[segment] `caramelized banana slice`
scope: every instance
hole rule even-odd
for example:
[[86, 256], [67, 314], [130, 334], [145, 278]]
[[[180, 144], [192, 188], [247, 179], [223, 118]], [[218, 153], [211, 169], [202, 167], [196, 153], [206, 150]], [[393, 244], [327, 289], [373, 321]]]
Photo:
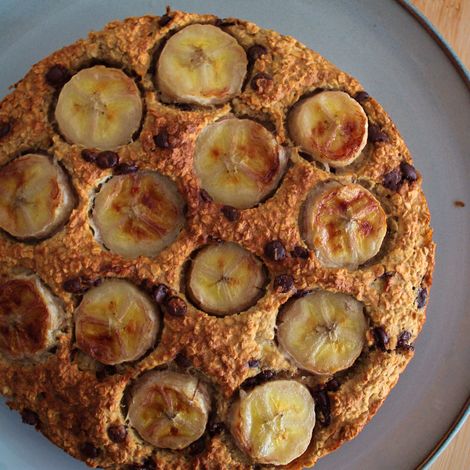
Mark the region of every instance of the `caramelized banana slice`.
[[69, 218], [75, 201], [74, 195], [70, 184], [64, 171], [57, 162], [44, 155], [36, 154], [28, 154], [15, 159], [0, 169], [0, 227], [11, 235], [20, 239], [30, 238], [43, 239], [50, 235]]
[[225, 103], [241, 91], [241, 87], [247, 70], [247, 59], [245, 51], [232, 36], [212, 25], [193, 24], [185, 27], [170, 38], [165, 45], [158, 60], [156, 79], [158, 87], [166, 99], [171, 101], [207, 105]]
[[206, 312], [221, 316], [243, 311], [255, 303], [261, 297], [266, 280], [266, 274], [262, 262], [254, 255], [242, 247], [234, 243], [225, 242], [206, 246], [198, 252], [191, 265], [189, 273], [188, 292], [191, 299]]
[[61, 132], [68, 141], [87, 147], [105, 150], [111, 150], [130, 142], [134, 133], [138, 130], [142, 116], [142, 103], [139, 91], [134, 81], [123, 72], [118, 69], [99, 65], [79, 71], [65, 84], [60, 93], [55, 111], [55, 117]]
[[51, 347], [55, 341], [55, 334], [60, 325], [61, 307], [57, 301], [36, 275], [19, 275], [9, 279], [0, 280], [0, 352], [14, 359], [30, 358], [39, 353]]
[[386, 215], [378, 200], [367, 190], [358, 184], [341, 185], [332, 183], [325, 190], [319, 194], [314, 191], [307, 201], [304, 208], [304, 237], [308, 245], [316, 251], [317, 256], [326, 267], [346, 267], [353, 270], [376, 255], [379, 251], [387, 230]]
[[331, 374], [350, 367], [360, 354], [364, 346], [367, 324], [363, 311], [363, 305], [349, 295], [322, 291], [314, 291], [306, 296], [296, 299], [282, 311], [277, 332], [278, 341], [282, 348], [295, 362], [298, 367], [319, 374]]
[[241, 391], [239, 400], [233, 406], [230, 417], [230, 429], [239, 447], [257, 462], [266, 464], [285, 465], [304, 453], [309, 445], [315, 423], [315, 410], [314, 401], [308, 389], [303, 385], [293, 380], [276, 380], [258, 386], [248, 393]]
[[295, 143], [316, 159], [335, 167], [341, 167], [351, 164], [360, 154], [367, 142], [368, 130], [368, 119], [361, 105], [346, 93], [338, 91], [324, 91], [302, 101], [295, 106], [288, 119], [288, 125], [290, 134]]
[[113, 365], [138, 359], [154, 344], [160, 327], [160, 320], [155, 307], [149, 299], [131, 283], [123, 280], [115, 279], [105, 281], [97, 287], [91, 289], [84, 296], [75, 314], [75, 330], [77, 346], [93, 358], [105, 364]]
[[131, 424], [145, 441], [157, 447], [173, 449], [183, 449], [203, 435], [205, 430], [210, 409], [210, 399], [207, 387], [196, 378], [191, 376], [171, 371], [153, 371], [142, 377], [133, 387], [128, 416]]
[[164, 248], [173, 242], [184, 225], [184, 202], [175, 185], [170, 179], [155, 172], [148, 171], [116, 176], [105, 182], [95, 198], [95, 203], [92, 215], [92, 221], [99, 237], [110, 250], [128, 258], [133, 258], [139, 256], [154, 256]]
[[273, 135], [260, 124], [248, 119], [229, 118], [210, 125], [202, 131], [197, 140], [194, 161], [194, 168], [201, 185], [216, 202], [242, 209], [253, 207], [275, 189], [286, 168], [287, 158], [286, 153], [282, 147], [278, 145]]

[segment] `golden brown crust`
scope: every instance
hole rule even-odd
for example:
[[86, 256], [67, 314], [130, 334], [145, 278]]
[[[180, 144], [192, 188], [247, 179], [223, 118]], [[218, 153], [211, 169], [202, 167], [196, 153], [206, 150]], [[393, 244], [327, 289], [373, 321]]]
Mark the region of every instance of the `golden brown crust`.
[[[429, 211], [421, 187], [421, 176], [414, 182], [405, 181], [396, 193], [382, 186], [383, 176], [404, 161], [412, 162], [409, 151], [388, 115], [372, 97], [362, 103], [371, 124], [377, 124], [389, 137], [388, 142], [369, 144], [355, 164], [331, 174], [316, 167], [291, 150], [291, 164], [275, 195], [257, 207], [243, 211], [234, 223], [224, 217], [218, 204], [203, 201], [191, 166], [195, 140], [202, 127], [229, 113], [272, 122], [279, 142], [292, 147], [286, 128], [286, 114], [301, 97], [319, 88], [343, 90], [353, 96], [363, 88], [358, 82], [297, 41], [238, 19], [225, 28], [245, 49], [257, 43], [265, 46], [269, 52], [258, 59], [249, 71], [249, 78], [260, 72], [271, 76], [256, 88], [247, 83], [242, 93], [229, 104], [215, 108], [185, 110], [161, 103], [152, 78], [154, 60], [166, 37], [189, 23], [215, 23], [216, 17], [171, 12], [172, 21], [160, 27], [159, 18], [150, 16], [111, 22], [104, 30], [59, 51], [37, 63], [0, 104], [0, 121], [12, 122], [12, 131], [0, 140], [0, 165], [33, 148], [46, 151], [57, 159], [69, 173], [79, 201], [64, 229], [38, 244], [22, 244], [6, 236], [0, 235], [0, 275], [5, 278], [18, 268], [34, 271], [65, 305], [65, 323], [56, 352], [45, 355], [37, 364], [11, 362], [0, 356], [0, 392], [8, 397], [13, 409], [32, 409], [39, 415], [41, 431], [54, 443], [94, 467], [116, 468], [156, 456], [157, 468], [250, 469], [250, 460], [237, 449], [227, 431], [209, 439], [204, 451], [198, 455], [158, 450], [144, 443], [131, 429], [124, 443], [113, 443], [106, 432], [109, 425], [126, 422], [121, 405], [126, 387], [143, 372], [171, 362], [180, 350], [191, 360], [194, 372], [213, 385], [218, 420], [225, 420], [229, 403], [241, 383], [260, 369], [247, 367], [249, 359], [259, 359], [261, 369], [269, 369], [314, 385], [326, 381], [300, 373], [278, 350], [274, 338], [277, 312], [291, 294], [275, 291], [271, 282], [264, 297], [253, 307], [239, 315], [216, 318], [203, 313], [188, 302], [188, 316], [181, 318], [165, 315], [163, 333], [157, 347], [141, 361], [121, 367], [117, 373], [97, 378], [95, 363], [77, 360], [72, 353], [74, 297], [63, 290], [63, 281], [82, 274], [94, 279], [109, 277], [127, 278], [138, 284], [145, 279], [168, 285], [182, 296], [181, 277], [189, 255], [212, 237], [237, 242], [265, 260], [271, 280], [278, 274], [291, 272], [297, 289], [321, 288], [350, 294], [363, 302], [372, 326], [382, 326], [390, 337], [389, 352], [381, 352], [371, 344], [355, 366], [341, 377], [342, 387], [329, 395], [332, 403], [332, 424], [323, 428], [317, 424], [309, 450], [287, 467], [292, 469], [311, 464], [357, 434], [376, 412], [413, 355], [410, 350], [396, 349], [399, 334], [407, 330], [413, 342], [425, 322], [425, 309], [416, 307], [418, 289], [431, 287], [434, 255]], [[57, 92], [43, 78], [50, 67], [58, 62], [73, 72], [95, 61], [113, 64], [138, 78], [147, 109], [139, 139], [119, 149], [120, 161], [158, 171], [174, 180], [188, 205], [186, 226], [176, 241], [155, 257], [127, 260], [104, 249], [89, 229], [90, 199], [98, 185], [111, 173], [81, 159], [81, 147], [64, 142], [50, 116]], [[328, 179], [364, 184], [379, 199], [387, 214], [390, 228], [382, 251], [372, 261], [355, 271], [323, 268], [312, 252], [307, 259], [289, 256], [275, 263], [263, 255], [266, 242], [281, 239], [289, 254], [297, 246], [304, 246], [298, 224], [300, 209], [311, 188]], [[160, 150], [152, 137], [165, 128], [172, 148]], [[86, 458], [79, 448], [87, 441], [100, 450], [97, 458]]]

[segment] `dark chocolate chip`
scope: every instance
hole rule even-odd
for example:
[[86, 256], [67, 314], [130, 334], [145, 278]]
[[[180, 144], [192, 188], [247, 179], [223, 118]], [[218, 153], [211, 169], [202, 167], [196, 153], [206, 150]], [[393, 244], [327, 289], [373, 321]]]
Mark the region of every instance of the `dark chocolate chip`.
[[206, 438], [203, 434], [199, 439], [195, 441], [189, 446], [188, 451], [189, 454], [194, 456], [200, 454], [205, 450], [206, 446]]
[[85, 292], [89, 289], [90, 285], [90, 280], [81, 276], [76, 277], [68, 279], [64, 282], [62, 286], [65, 291], [74, 294], [81, 294]]
[[320, 424], [325, 427], [331, 423], [331, 413], [330, 402], [328, 394], [325, 390], [320, 390], [313, 393], [313, 396], [315, 403], [316, 416]]
[[66, 67], [61, 64], [56, 64], [51, 67], [47, 72], [45, 76], [46, 82], [50, 85], [55, 88], [60, 88], [70, 79], [71, 75], [69, 71]]
[[419, 288], [416, 300], [417, 306], [420, 310], [421, 309], [426, 305], [428, 293], [426, 288]]
[[100, 452], [99, 449], [89, 442], [84, 442], [80, 447], [80, 451], [83, 456], [87, 458], [93, 459], [98, 457]]
[[272, 240], [274, 241], [269, 242], [265, 245], [264, 252], [265, 256], [274, 261], [278, 261], [283, 260], [286, 256], [286, 251], [284, 246], [281, 241], [277, 240]]
[[241, 385], [242, 388], [247, 389], [252, 388], [266, 381], [271, 379], [274, 375], [273, 371], [268, 369], [268, 370], [261, 371], [260, 373], [255, 376], [249, 378], [244, 381]]
[[409, 331], [405, 330], [398, 335], [397, 345], [397, 349], [406, 350], [414, 350], [414, 346], [411, 344], [409, 344], [409, 340], [411, 339], [411, 334]]
[[254, 62], [259, 58], [264, 55], [268, 52], [267, 48], [265, 46], [258, 44], [256, 44], [252, 46], [247, 50], [247, 56], [250, 62]]
[[21, 413], [22, 422], [29, 425], [33, 426], [37, 426], [39, 423], [39, 418], [37, 414], [33, 411], [29, 409], [24, 409]]
[[168, 14], [164, 14], [159, 20], [158, 23], [160, 27], [163, 27], [167, 25], [172, 21], [173, 17]]
[[187, 368], [191, 366], [192, 364], [191, 362], [185, 354], [181, 352], [180, 352], [175, 356], [174, 360], [177, 365], [182, 368]]
[[155, 301], [159, 304], [163, 303], [166, 300], [170, 293], [170, 288], [164, 284], [158, 284], [152, 288], [152, 296]]
[[225, 428], [225, 426], [223, 422], [214, 422], [208, 425], [208, 432], [211, 437], [221, 433]]
[[239, 210], [231, 206], [222, 206], [221, 211], [225, 217], [225, 218], [231, 222], [233, 222], [239, 219], [240, 215], [240, 214]]
[[340, 383], [339, 382], [336, 378], [332, 378], [331, 380], [327, 382], [326, 387], [325, 387], [327, 391], [333, 392], [337, 391], [340, 387]]
[[370, 97], [370, 95], [365, 91], [361, 91], [355, 94], [354, 99], [360, 103], [361, 103], [368, 100]]
[[286, 293], [293, 289], [294, 285], [294, 280], [292, 276], [288, 274], [281, 274], [274, 279], [274, 289], [282, 293]]
[[163, 129], [157, 134], [153, 137], [156, 146], [162, 149], [169, 149], [171, 146], [169, 140], [169, 136], [167, 131]]
[[396, 191], [401, 187], [402, 181], [402, 176], [401, 172], [399, 168], [397, 168], [384, 175], [383, 180], [383, 186], [392, 191]]
[[99, 153], [96, 157], [96, 164], [99, 168], [103, 169], [114, 168], [119, 162], [119, 157], [117, 153], [112, 151], [104, 151]]
[[187, 306], [184, 300], [177, 296], [173, 296], [166, 300], [165, 304], [166, 312], [173, 316], [182, 317], [187, 314]]
[[138, 171], [138, 169], [137, 165], [133, 164], [123, 163], [119, 163], [114, 169], [113, 173], [117, 175], [121, 175], [134, 173]]
[[236, 23], [236, 22], [232, 20], [224, 19], [217, 18], [215, 21], [215, 26], [222, 27], [234, 26]]
[[413, 182], [417, 180], [417, 174], [415, 168], [411, 165], [404, 161], [400, 163], [400, 168], [402, 175], [403, 179], [409, 181], [409, 182]]
[[291, 253], [292, 256], [296, 258], [304, 259], [308, 259], [309, 257], [309, 250], [301, 246], [297, 245], [298, 246], [295, 246]]
[[262, 93], [272, 88], [273, 82], [273, 78], [268, 74], [263, 72], [259, 72], [252, 77], [251, 82], [251, 87], [254, 91]]
[[380, 327], [375, 327], [373, 330], [373, 334], [374, 340], [376, 344], [382, 351], [386, 351], [387, 349], [387, 345], [389, 342], [389, 337], [384, 328]]
[[373, 143], [382, 142], [386, 142], [390, 141], [388, 136], [378, 125], [374, 124], [369, 124], [368, 129], [368, 140]]
[[212, 197], [209, 194], [205, 189], [201, 189], [199, 195], [200, 193], [200, 196], [201, 200], [208, 203], [213, 201]]
[[108, 435], [111, 441], [115, 442], [116, 443], [121, 443], [125, 441], [127, 437], [127, 430], [125, 426], [123, 425], [113, 425], [108, 428]]
[[259, 367], [260, 363], [261, 362], [257, 359], [250, 359], [248, 362], [248, 366], [251, 368], [255, 368]]
[[92, 150], [86, 149], [85, 149], [81, 151], [81, 155], [82, 159], [90, 163], [95, 163], [98, 153]]
[[12, 128], [12, 126], [10, 122], [6, 121], [0, 121], [0, 139], [4, 137], [8, 134], [9, 134]]

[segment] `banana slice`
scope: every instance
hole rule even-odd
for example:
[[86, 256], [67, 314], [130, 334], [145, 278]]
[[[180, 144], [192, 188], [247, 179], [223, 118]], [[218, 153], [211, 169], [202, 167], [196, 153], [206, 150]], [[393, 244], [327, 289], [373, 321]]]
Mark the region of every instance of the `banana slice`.
[[361, 105], [346, 93], [338, 91], [324, 91], [302, 101], [295, 106], [288, 119], [288, 125], [290, 134], [295, 143], [316, 159], [335, 167], [343, 167], [352, 163], [360, 154], [367, 142], [368, 130], [368, 119]]
[[136, 360], [146, 352], [155, 342], [160, 326], [160, 320], [155, 307], [149, 299], [130, 282], [118, 279], [106, 280], [86, 293], [75, 313], [75, 334], [78, 348], [100, 362], [110, 365]]
[[153, 371], [144, 376], [133, 386], [128, 415], [131, 424], [145, 441], [157, 447], [177, 450], [184, 448], [201, 437], [205, 430], [210, 410], [210, 397], [207, 387], [196, 378], [191, 376], [171, 371]]
[[220, 104], [226, 102], [241, 91], [241, 87], [247, 70], [247, 58], [244, 50], [233, 37], [212, 25], [193, 24], [186, 27], [170, 37], [163, 49], [158, 62], [156, 74], [156, 81], [166, 100], [204, 105]]
[[8, 279], [0, 281], [0, 352], [14, 359], [32, 358], [36, 354], [51, 347], [55, 341], [55, 334], [60, 325], [60, 318], [62, 314], [62, 310], [57, 300], [36, 275], [19, 275]]
[[379, 202], [369, 191], [357, 184], [350, 184], [344, 185], [332, 183], [322, 192], [318, 194], [314, 191], [308, 199], [304, 207], [303, 219], [304, 225], [303, 229], [305, 241], [309, 247], [315, 249], [318, 258], [326, 267], [346, 267], [353, 270], [376, 255], [379, 251], [387, 230], [387, 224], [386, 215]]
[[278, 341], [281, 347], [294, 361], [298, 367], [319, 374], [331, 374], [350, 367], [361, 353], [366, 337], [367, 324], [363, 311], [363, 304], [346, 294], [321, 291], [314, 291], [306, 296], [296, 299], [282, 311], [278, 325], [277, 334]]
[[188, 293], [191, 300], [206, 312], [222, 316], [245, 310], [255, 303], [261, 296], [266, 282], [266, 272], [263, 264], [256, 256], [237, 244], [229, 242], [224, 242], [207, 246], [198, 252], [191, 264], [188, 285]]
[[66, 175], [58, 163], [44, 155], [34, 154], [28, 154], [15, 159], [0, 169], [1, 190], [0, 195], [0, 227], [11, 235], [20, 239], [30, 238], [43, 239], [50, 235], [69, 218], [74, 205], [75, 200], [73, 191]]
[[281, 465], [287, 464], [304, 453], [310, 443], [315, 422], [315, 406], [314, 401], [308, 389], [303, 385], [293, 380], [276, 380], [258, 386], [248, 393], [240, 392], [240, 398], [234, 405], [230, 414], [230, 429], [239, 447], [258, 463]]
[[285, 151], [276, 141], [272, 134], [260, 124], [248, 119], [229, 118], [210, 125], [202, 131], [197, 140], [194, 161], [194, 169], [202, 187], [208, 192], [215, 202], [243, 209], [254, 206], [275, 189], [286, 168], [287, 156]]
[[138, 130], [142, 116], [142, 103], [139, 91], [134, 81], [123, 72], [118, 69], [99, 65], [79, 71], [64, 86], [59, 95], [55, 111], [55, 118], [61, 132], [68, 141], [87, 147], [103, 150], [111, 150], [130, 142], [134, 133]]
[[96, 196], [92, 216], [92, 223], [98, 236], [104, 244], [110, 250], [128, 258], [134, 258], [138, 256], [154, 256], [164, 248], [173, 242], [184, 225], [184, 202], [175, 185], [169, 178], [156, 172], [145, 171], [131, 174], [115, 176], [105, 182]]

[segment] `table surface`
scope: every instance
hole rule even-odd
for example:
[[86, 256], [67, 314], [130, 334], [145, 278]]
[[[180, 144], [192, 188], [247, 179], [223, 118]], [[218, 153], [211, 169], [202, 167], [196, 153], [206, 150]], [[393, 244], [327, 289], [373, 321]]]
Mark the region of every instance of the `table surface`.
[[[428, 19], [436, 28], [453, 48], [468, 70], [470, 70], [470, 42], [468, 38], [470, 37], [470, 0], [410, 0]], [[468, 419], [464, 426], [442, 454], [432, 466], [430, 470], [464, 470], [470, 468], [470, 419]]]

